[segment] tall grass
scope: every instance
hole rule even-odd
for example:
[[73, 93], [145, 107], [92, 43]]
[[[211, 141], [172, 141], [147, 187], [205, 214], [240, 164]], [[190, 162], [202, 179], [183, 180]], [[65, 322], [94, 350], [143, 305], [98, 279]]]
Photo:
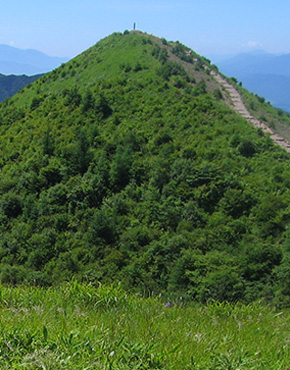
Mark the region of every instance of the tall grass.
[[213, 303], [203, 306], [185, 306], [172, 304], [169, 308], [158, 298], [143, 299], [133, 295], [128, 295], [119, 287], [96, 287], [71, 283], [58, 288], [14, 288], [0, 287], [0, 369], [83, 369], [146, 369], [231, 370], [246, 369], [285, 370], [290, 363], [290, 350], [289, 311], [276, 312], [271, 308], [254, 304], [248, 306]]

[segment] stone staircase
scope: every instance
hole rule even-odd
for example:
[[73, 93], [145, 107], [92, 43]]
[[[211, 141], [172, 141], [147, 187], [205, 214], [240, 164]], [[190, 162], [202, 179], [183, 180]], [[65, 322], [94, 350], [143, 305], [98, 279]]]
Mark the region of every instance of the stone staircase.
[[249, 123], [258, 128], [262, 129], [265, 133], [269, 134], [272, 140], [278, 145], [284, 149], [290, 154], [290, 142], [289, 142], [279, 135], [273, 132], [273, 130], [269, 128], [266, 124], [252, 116], [250, 112], [247, 109], [238, 90], [225, 79], [224, 77], [214, 70], [211, 70], [210, 72], [212, 76], [224, 89], [229, 95], [232, 103], [232, 108], [239, 114], [243, 117], [247, 119]]

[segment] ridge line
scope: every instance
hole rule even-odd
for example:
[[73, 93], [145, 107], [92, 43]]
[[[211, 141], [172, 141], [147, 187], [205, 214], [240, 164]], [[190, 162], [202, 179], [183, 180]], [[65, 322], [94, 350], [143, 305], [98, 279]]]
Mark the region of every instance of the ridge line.
[[263, 122], [252, 115], [248, 110], [245, 105], [241, 95], [237, 89], [231, 84], [219, 73], [211, 69], [210, 73], [212, 77], [214, 77], [217, 82], [224, 87], [224, 88], [228, 93], [232, 102], [232, 108], [241, 116], [245, 118], [251, 124], [255, 127], [262, 129], [263, 132], [270, 134], [271, 139], [278, 145], [289, 153], [290, 153], [290, 142], [283, 138], [283, 137], [276, 133]]

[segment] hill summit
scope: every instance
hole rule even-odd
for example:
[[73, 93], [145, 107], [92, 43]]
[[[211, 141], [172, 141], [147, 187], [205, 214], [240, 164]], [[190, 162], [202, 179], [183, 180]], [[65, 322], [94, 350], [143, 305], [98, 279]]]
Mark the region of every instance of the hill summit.
[[[0, 280], [5, 283], [21, 283], [48, 285], [73, 278], [90, 282], [122, 282], [125, 288], [141, 291], [146, 294], [161, 292], [181, 295], [204, 303], [209, 299], [251, 301], [259, 298], [272, 299], [287, 305], [289, 294], [289, 197], [289, 154], [275, 143], [263, 129], [255, 127], [233, 109], [232, 97], [214, 75], [218, 71], [209, 62], [179, 42], [171, 42], [138, 32], [125, 32], [112, 34], [66, 64], [37, 80], [0, 106], [1, 164], [0, 197]], [[241, 93], [252, 112], [277, 127], [287, 127], [290, 118], [229, 81]]]

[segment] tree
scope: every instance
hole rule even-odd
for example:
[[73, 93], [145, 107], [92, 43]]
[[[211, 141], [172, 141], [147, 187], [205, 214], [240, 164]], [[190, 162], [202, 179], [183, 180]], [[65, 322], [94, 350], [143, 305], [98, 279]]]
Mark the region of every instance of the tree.
[[108, 118], [112, 113], [113, 112], [107, 100], [103, 94], [104, 93], [100, 93], [95, 105], [96, 112], [101, 114], [104, 119]]
[[55, 145], [55, 141], [50, 128], [48, 125], [48, 127], [44, 134], [42, 142], [43, 144], [43, 153], [44, 155], [48, 155], [50, 158], [54, 153]]
[[132, 159], [132, 154], [129, 146], [118, 145], [115, 156], [113, 161], [112, 161], [110, 173], [111, 183], [114, 190], [118, 191], [125, 187], [129, 183], [130, 179], [130, 171], [133, 160]]
[[82, 100], [82, 113], [87, 113], [91, 110], [94, 109], [95, 105], [95, 100], [91, 91], [89, 90], [88, 89], [85, 95]]

